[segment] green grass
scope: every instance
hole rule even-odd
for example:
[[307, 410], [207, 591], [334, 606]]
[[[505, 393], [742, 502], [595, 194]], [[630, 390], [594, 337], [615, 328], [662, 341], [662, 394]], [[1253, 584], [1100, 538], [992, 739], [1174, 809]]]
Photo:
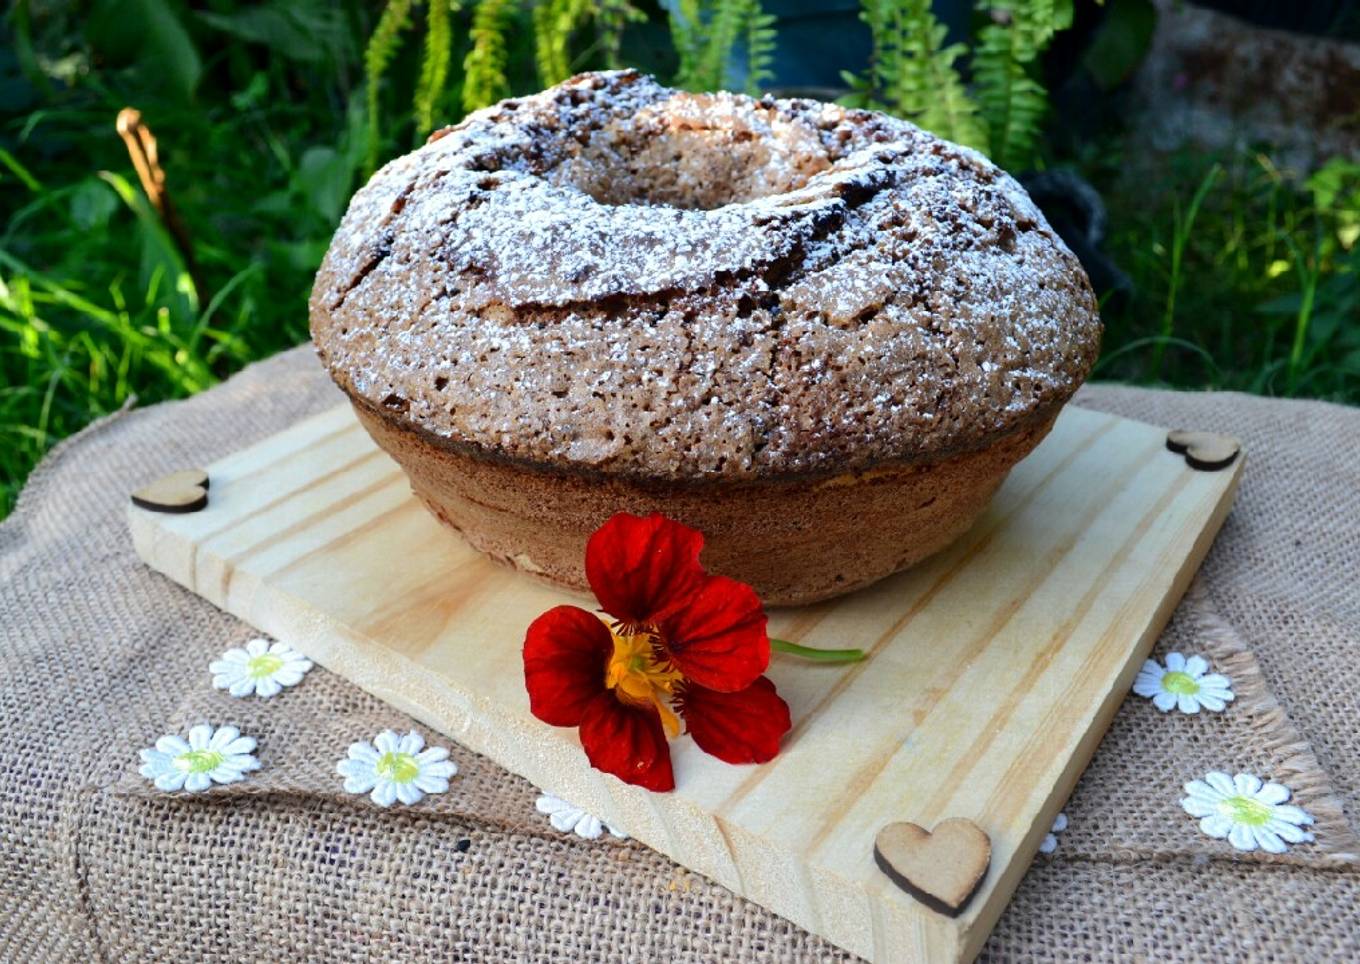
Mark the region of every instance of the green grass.
[[[61, 13], [30, 23], [26, 2], [12, 7], [7, 23], [15, 43], [0, 46], [0, 397], [0, 518], [9, 512], [26, 475], [52, 444], [136, 396], [143, 403], [192, 395], [240, 367], [307, 338], [306, 301], [311, 279], [350, 194], [360, 184], [370, 148], [362, 53], [375, 11], [359, 1], [277, 0], [248, 17], [223, 0], [192, 16], [169, 0], [104, 0], [87, 22]], [[1221, 388], [1360, 403], [1360, 165], [1336, 162], [1308, 181], [1275, 169], [1261, 152], [1150, 154], [1126, 150], [1118, 138], [1086, 146], [1072, 162], [1097, 184], [1111, 205], [1109, 251], [1136, 283], [1134, 298], [1105, 310], [1107, 337], [1096, 377], [1191, 388]], [[113, 123], [119, 108], [139, 107], [159, 142], [170, 193], [192, 238], [196, 269], [192, 274], [141, 190]], [[414, 144], [413, 93], [419, 87], [419, 43], [407, 38], [411, 54], [397, 57], [380, 93], [381, 157]], [[462, 109], [461, 79], [451, 74], [446, 92], [432, 102], [426, 90], [417, 109], [440, 120], [455, 120]], [[509, 50], [510, 82], [516, 90], [533, 89], [532, 49]], [[120, 1], [144, 12], [136, 44], [121, 36]]]
[[1129, 169], [1114, 151], [1087, 169], [1110, 203], [1109, 251], [1135, 281], [1138, 294], [1123, 305], [1105, 310], [1106, 341], [1095, 377], [1146, 384], [1236, 390], [1260, 394], [1360, 402], [1360, 164], [1335, 159], [1307, 179], [1277, 169], [1264, 152], [1238, 151], [1219, 154], [1186, 149], [1170, 156], [1144, 157]]

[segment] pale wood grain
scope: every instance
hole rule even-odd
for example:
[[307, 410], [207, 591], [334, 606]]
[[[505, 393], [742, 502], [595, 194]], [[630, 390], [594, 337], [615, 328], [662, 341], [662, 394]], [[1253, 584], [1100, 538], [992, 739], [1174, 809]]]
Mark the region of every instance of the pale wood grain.
[[[535, 615], [569, 597], [492, 564], [428, 516], [409, 494], [404, 478], [341, 406], [210, 466], [212, 496], [208, 509], [185, 517], [130, 510], [136, 549], [150, 565], [433, 727], [677, 860], [850, 950], [877, 961], [963, 959], [975, 955], [1010, 897], [1230, 507], [1244, 459], [1221, 472], [1197, 472], [1165, 447], [1166, 430], [1068, 407], [1047, 440], [1015, 470], [972, 531], [927, 563], [847, 598], [771, 615], [771, 634], [813, 646], [866, 648], [870, 659], [851, 666], [812, 665], [777, 655], [769, 672], [792, 709], [794, 727], [777, 759], [761, 767], [731, 767], [703, 754], [686, 737], [672, 743], [677, 790], [653, 795], [589, 769], [574, 732], [545, 726], [529, 715], [519, 658], [524, 630]], [[907, 820], [929, 828], [950, 817], [970, 818], [991, 837], [991, 865], [976, 896], [957, 919], [932, 912], [897, 888], [874, 864], [873, 840], [884, 824]]]

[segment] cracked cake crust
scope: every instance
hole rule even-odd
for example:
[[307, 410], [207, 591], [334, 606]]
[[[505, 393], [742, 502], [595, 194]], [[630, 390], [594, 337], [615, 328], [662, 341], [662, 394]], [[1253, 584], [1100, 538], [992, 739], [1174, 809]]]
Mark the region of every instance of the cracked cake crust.
[[707, 482], [814, 478], [881, 466], [931, 463], [984, 449], [1001, 438], [1048, 423], [1088, 373], [1098, 351], [1100, 329], [1094, 296], [1078, 263], [1017, 184], [980, 155], [882, 115], [818, 102], [672, 92], [634, 71], [584, 74], [540, 94], [486, 108], [385, 167], [355, 196], [320, 269], [311, 299], [311, 329], [322, 361], [363, 412], [436, 447], [542, 470], [627, 479]]

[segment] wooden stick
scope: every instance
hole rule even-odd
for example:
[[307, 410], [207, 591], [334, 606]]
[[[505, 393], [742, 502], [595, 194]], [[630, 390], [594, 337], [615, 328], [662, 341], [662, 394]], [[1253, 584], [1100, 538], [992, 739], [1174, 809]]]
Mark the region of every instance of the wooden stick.
[[125, 106], [118, 114], [116, 128], [126, 146], [142, 187], [180, 252], [197, 291], [200, 302], [205, 301], [208, 295], [197, 268], [192, 242], [185, 226], [170, 198], [166, 185], [165, 173], [159, 162], [157, 141], [137, 109]]

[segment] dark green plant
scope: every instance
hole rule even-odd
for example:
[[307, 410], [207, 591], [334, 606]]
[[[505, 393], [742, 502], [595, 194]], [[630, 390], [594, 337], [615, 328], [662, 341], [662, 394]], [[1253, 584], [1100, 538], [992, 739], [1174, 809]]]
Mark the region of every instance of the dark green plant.
[[[1018, 168], [1032, 165], [1048, 100], [1038, 74], [1038, 59], [1057, 33], [1072, 26], [1074, 0], [978, 0], [977, 11], [984, 24], [977, 30], [972, 49], [961, 43], [945, 45], [947, 30], [935, 17], [930, 0], [862, 0], [862, 16], [873, 36], [873, 58], [867, 73], [845, 77], [855, 90], [848, 102], [894, 113], [944, 137], [982, 150], [1003, 167]], [[965, 84], [957, 65], [966, 58], [971, 69], [971, 87]]]
[[944, 45], [947, 29], [934, 15], [931, 0], [863, 0], [862, 17], [870, 29], [874, 46], [869, 71], [862, 76], [846, 75], [845, 80], [857, 91], [846, 100], [854, 106], [882, 108], [909, 119], [924, 128], [956, 142], [986, 150], [986, 133], [978, 117], [978, 107], [966, 90], [955, 63], [968, 52], [963, 43]]
[[762, 85], [771, 75], [770, 67], [775, 43], [774, 18], [763, 11], [759, 0], [680, 0], [670, 15], [671, 36], [680, 62], [674, 82], [682, 88], [699, 91], [720, 89], [726, 85], [733, 50], [740, 39], [745, 41], [745, 89], [750, 93], [758, 93]]

